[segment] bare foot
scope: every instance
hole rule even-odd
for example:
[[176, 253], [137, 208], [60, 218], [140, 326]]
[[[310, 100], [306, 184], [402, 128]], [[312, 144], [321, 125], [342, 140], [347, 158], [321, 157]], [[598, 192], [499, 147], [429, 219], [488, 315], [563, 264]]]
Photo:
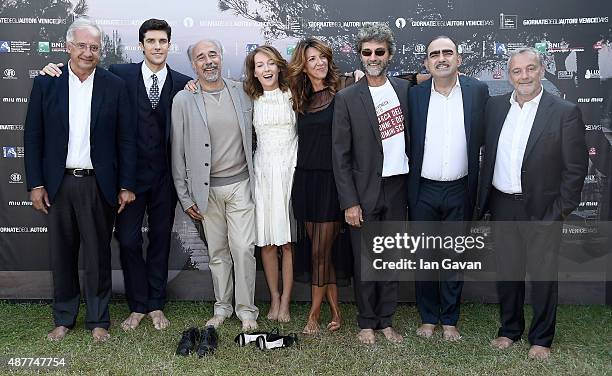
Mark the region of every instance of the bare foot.
[[375, 337], [374, 330], [370, 329], [361, 329], [357, 336], [359, 341], [363, 344], [374, 344], [375, 342]]
[[216, 328], [217, 328], [224, 322], [225, 318], [225, 316], [219, 315], [214, 315], [213, 317], [206, 322], [205, 326], [212, 326]]
[[532, 345], [528, 353], [528, 357], [531, 359], [540, 360], [545, 360], [549, 358], [550, 356], [551, 350], [549, 347], [545, 347], [537, 345]]
[[507, 337], [500, 336], [490, 342], [490, 345], [495, 348], [502, 350], [508, 349], [514, 342], [514, 341]]
[[257, 329], [258, 327], [256, 320], [247, 319], [242, 321], [242, 331], [245, 332], [251, 331]]
[[320, 327], [317, 319], [311, 317], [310, 316], [305, 327], [304, 328], [302, 333], [308, 335], [316, 335], [320, 333]]
[[145, 316], [145, 314], [141, 313], [133, 312], [122, 322], [121, 327], [124, 331], [128, 331], [136, 329], [139, 325], [141, 321]]
[[104, 342], [110, 339], [110, 335], [106, 329], [97, 327], [99, 328], [95, 328], [92, 330], [92, 334], [94, 341], [95, 342]]
[[285, 299], [286, 298], [282, 297], [280, 303], [280, 307], [278, 313], [278, 321], [281, 322], [285, 323], [290, 321], [290, 300], [289, 298]]
[[403, 341], [403, 337], [398, 333], [391, 327], [388, 327], [381, 330], [387, 340], [393, 343], [399, 343]]
[[332, 332], [336, 331], [340, 329], [342, 325], [342, 319], [340, 316], [337, 316], [333, 317], [331, 322], [328, 323], [327, 328], [328, 330]]
[[152, 319], [155, 329], [159, 330], [163, 330], [167, 328], [170, 324], [170, 322], [165, 316], [162, 310], [156, 310], [148, 313], [149, 317]]
[[430, 324], [422, 324], [416, 331], [417, 336], [428, 339], [431, 338], [434, 332], [436, 325]]
[[452, 342], [460, 340], [462, 337], [456, 327], [456, 326], [447, 325], [443, 325], [443, 339]]
[[277, 295], [271, 297], [271, 302], [269, 311], [267, 315], [267, 319], [270, 320], [278, 320], [279, 312], [280, 301], [280, 297], [281, 296]]
[[47, 338], [48, 340], [53, 341], [61, 341], [70, 330], [70, 329], [64, 326], [56, 326], [52, 331], [48, 333]]

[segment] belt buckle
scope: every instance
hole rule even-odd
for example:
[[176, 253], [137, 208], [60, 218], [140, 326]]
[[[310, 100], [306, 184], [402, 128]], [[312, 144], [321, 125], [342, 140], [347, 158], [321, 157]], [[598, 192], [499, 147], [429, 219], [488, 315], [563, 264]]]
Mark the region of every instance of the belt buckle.
[[521, 193], [516, 193], [518, 194], [513, 194], [513, 197], [515, 201], [522, 201], [523, 199], [523, 194]]
[[73, 176], [78, 177], [83, 177], [86, 175], [84, 174], [77, 174], [78, 171], [85, 171], [85, 169], [79, 168], [74, 168], [72, 172]]

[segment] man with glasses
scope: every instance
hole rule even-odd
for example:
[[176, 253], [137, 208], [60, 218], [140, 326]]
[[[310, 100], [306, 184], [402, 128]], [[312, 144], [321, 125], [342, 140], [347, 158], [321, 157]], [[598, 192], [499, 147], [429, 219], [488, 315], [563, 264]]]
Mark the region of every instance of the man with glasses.
[[334, 120], [332, 129], [333, 149], [333, 168], [341, 207], [345, 213], [345, 220], [351, 227], [351, 237], [354, 257], [355, 293], [358, 308], [359, 342], [366, 344], [375, 344], [375, 330], [380, 330], [389, 341], [397, 343], [404, 339], [392, 327], [392, 320], [396, 309], [398, 296], [398, 281], [362, 281], [360, 268], [361, 234], [360, 228], [364, 222], [385, 221], [407, 221], [408, 132], [408, 92], [411, 82], [386, 76], [389, 62], [395, 51], [395, 42], [391, 30], [385, 25], [376, 24], [365, 27], [358, 32], [357, 50], [360, 54], [365, 77], [338, 93], [335, 99]]
[[[424, 64], [432, 78], [411, 88], [409, 98], [411, 113], [411, 170], [409, 176], [409, 214], [411, 221], [468, 221], [472, 219], [476, 199], [479, 165], [479, 152], [484, 138], [483, 115], [489, 95], [487, 85], [473, 78], [457, 73], [461, 60], [456, 44], [449, 36], [439, 36], [429, 41]], [[415, 288], [416, 302], [423, 323], [417, 330], [417, 335], [430, 339], [437, 324], [442, 324], [444, 340], [455, 341], [461, 337], [456, 327], [459, 316], [460, 300], [463, 283], [460, 273], [447, 271], [443, 272], [416, 272]]]
[[56, 328], [47, 335], [50, 340], [61, 340], [75, 324], [80, 303], [79, 268], [78, 255], [81, 244], [85, 268], [86, 326], [91, 331], [95, 342], [109, 339], [108, 329], [110, 325], [108, 305], [111, 295], [111, 258], [110, 245], [115, 211], [121, 213], [127, 204], [134, 200], [136, 159], [135, 130], [130, 116], [126, 86], [120, 78], [97, 66], [100, 58], [101, 42], [101, 31], [94, 21], [80, 17], [68, 28], [66, 39], [70, 60], [58, 79], [42, 76], [36, 77], [30, 96], [24, 132], [25, 160], [27, 183], [33, 207], [48, 216], [49, 247], [51, 256], [54, 288], [53, 314]]
[[214, 316], [205, 324], [217, 327], [235, 311], [242, 324], [242, 330], [247, 331], [257, 328], [258, 310], [254, 302], [256, 263], [254, 255], [255, 231], [254, 202], [252, 196], [253, 167], [252, 158], [252, 103], [240, 83], [222, 77], [223, 48], [217, 40], [202, 40], [188, 48], [188, 54], [198, 78], [196, 92], [184, 90], [175, 95], [172, 110], [172, 173], [179, 201], [185, 211], [193, 220], [201, 223], [208, 244], [209, 262], [215, 295]]
[[[120, 246], [120, 259], [123, 272], [126, 295], [131, 314], [120, 325], [126, 331], [136, 329], [144, 317], [148, 315], [156, 329], [163, 330], [170, 324], [163, 311], [165, 305], [171, 235], [177, 199], [170, 171], [170, 116], [172, 100], [191, 78], [171, 69], [166, 63], [170, 47], [171, 27], [165, 20], [148, 19], [139, 27], [139, 45], [143, 52], [144, 62], [110, 65], [109, 71], [121, 77], [126, 83], [132, 111], [136, 119], [138, 156], [137, 160], [135, 202], [116, 218], [115, 233]], [[148, 241], [146, 259], [143, 255], [143, 242], [142, 229], [145, 212], [147, 213]], [[49, 64], [42, 72], [51, 75], [60, 75], [61, 71], [53, 64]]]

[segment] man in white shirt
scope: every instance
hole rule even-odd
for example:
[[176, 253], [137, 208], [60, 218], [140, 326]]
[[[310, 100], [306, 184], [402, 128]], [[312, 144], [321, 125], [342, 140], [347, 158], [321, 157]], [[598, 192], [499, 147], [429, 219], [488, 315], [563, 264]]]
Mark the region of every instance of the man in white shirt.
[[[479, 154], [484, 136], [483, 114], [489, 95], [487, 85], [473, 78], [457, 73], [461, 60], [456, 43], [448, 36], [437, 36], [429, 42], [424, 63], [432, 78], [410, 89], [409, 102], [411, 113], [410, 139], [411, 143], [411, 170], [409, 176], [409, 216], [411, 221], [471, 221], [475, 205], [479, 168]], [[452, 341], [461, 338], [456, 326], [459, 317], [460, 301], [463, 283], [460, 272], [416, 272], [415, 277], [415, 293], [422, 324], [417, 330], [417, 335], [430, 339], [438, 323], [442, 325], [444, 339]], [[450, 258], [459, 256], [451, 253]]]
[[50, 340], [61, 340], [75, 325], [80, 302], [79, 269], [78, 257], [80, 245], [84, 257], [85, 279], [85, 292], [87, 305], [86, 324], [96, 341], [107, 341], [110, 322], [108, 306], [111, 295], [111, 261], [110, 244], [115, 213], [122, 212], [126, 205], [134, 200], [135, 183], [134, 178], [136, 153], [135, 142], [135, 130], [128, 109], [128, 102], [125, 83], [119, 78], [98, 66], [101, 48], [101, 30], [92, 19], [79, 18], [68, 28], [66, 39], [70, 59], [60, 78], [40, 76], [35, 79], [29, 101], [24, 134], [26, 177], [33, 207], [48, 216], [49, 245], [52, 263], [54, 290], [53, 314], [56, 328], [47, 335]]
[[364, 281], [361, 277], [361, 227], [363, 222], [392, 221], [406, 221], [408, 200], [407, 177], [409, 169], [407, 152], [409, 144], [407, 128], [409, 116], [407, 98], [410, 81], [387, 77], [388, 64], [395, 51], [395, 43], [391, 30], [385, 25], [366, 26], [359, 31], [357, 45], [366, 76], [354, 84], [337, 93], [335, 98], [334, 119], [332, 129], [332, 148], [333, 167], [340, 205], [345, 213], [345, 220], [351, 226], [351, 240], [353, 249], [355, 294], [358, 308], [359, 341], [365, 344], [375, 344], [375, 330], [380, 330], [390, 342], [402, 342], [402, 336], [393, 329], [392, 323], [397, 304], [398, 281]]
[[580, 203], [582, 188], [588, 165], [588, 155], [585, 142], [584, 125], [579, 108], [574, 104], [554, 96], [544, 90], [541, 83], [545, 71], [539, 52], [532, 48], [523, 48], [512, 53], [508, 62], [508, 77], [515, 90], [510, 94], [490, 98], [484, 116], [487, 128], [478, 212], [479, 217], [490, 211], [493, 227], [494, 248], [497, 264], [497, 282], [501, 324], [497, 338], [490, 343], [494, 348], [507, 349], [522, 336], [525, 325], [523, 309], [525, 294], [525, 273], [530, 274], [533, 317], [528, 336], [531, 347], [528, 354], [530, 358], [545, 359], [549, 357], [555, 330], [558, 278], [557, 268], [562, 222]]

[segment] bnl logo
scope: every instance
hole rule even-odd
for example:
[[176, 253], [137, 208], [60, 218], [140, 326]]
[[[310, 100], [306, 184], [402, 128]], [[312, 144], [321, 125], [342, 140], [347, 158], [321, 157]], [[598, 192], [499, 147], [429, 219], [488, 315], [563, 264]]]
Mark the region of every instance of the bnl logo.
[[0, 53], [3, 53], [10, 52], [10, 45], [8, 41], [0, 41]]
[[16, 147], [12, 146], [4, 146], [3, 149], [3, 157], [6, 158], [17, 158], [17, 151]]

